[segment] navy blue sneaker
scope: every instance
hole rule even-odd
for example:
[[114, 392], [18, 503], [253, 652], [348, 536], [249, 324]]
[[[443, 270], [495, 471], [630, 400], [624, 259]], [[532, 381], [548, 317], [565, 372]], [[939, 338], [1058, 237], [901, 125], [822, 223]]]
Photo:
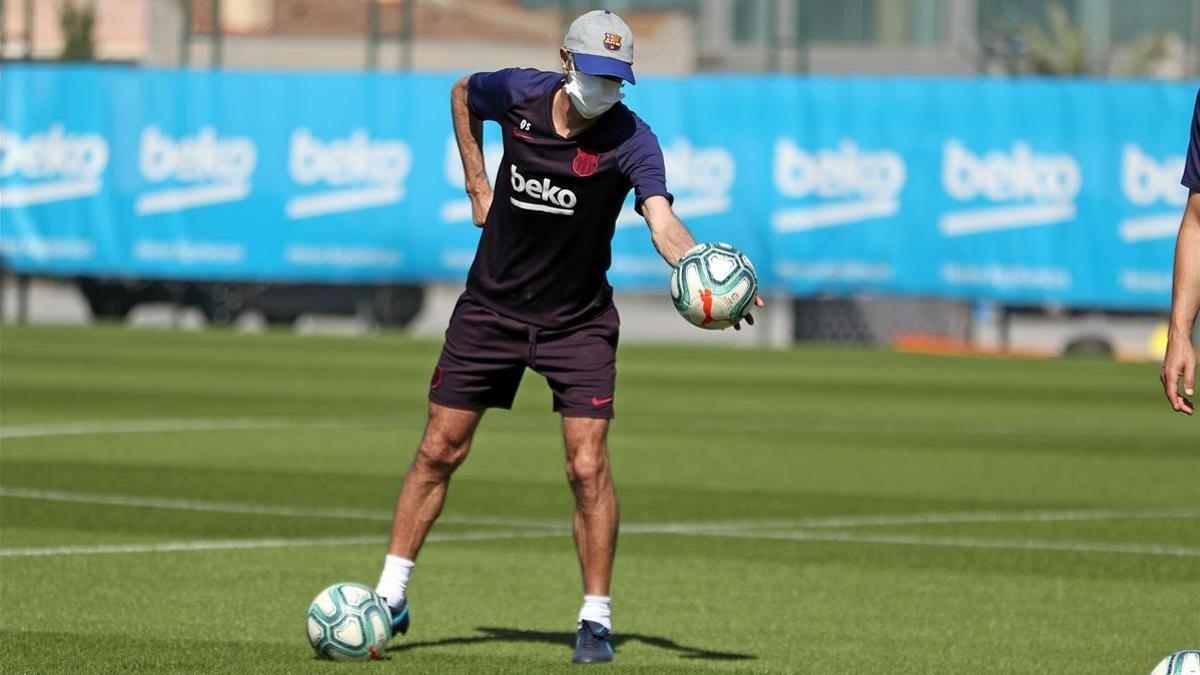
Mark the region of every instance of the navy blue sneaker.
[[410, 625], [410, 614], [407, 600], [403, 600], [399, 607], [389, 607], [389, 611], [391, 615], [391, 626], [393, 635], [402, 635], [407, 633]]
[[611, 632], [601, 624], [587, 620], [583, 620], [578, 631], [572, 663], [578, 664], [585, 663], [599, 663], [612, 661], [614, 655], [611, 640]]

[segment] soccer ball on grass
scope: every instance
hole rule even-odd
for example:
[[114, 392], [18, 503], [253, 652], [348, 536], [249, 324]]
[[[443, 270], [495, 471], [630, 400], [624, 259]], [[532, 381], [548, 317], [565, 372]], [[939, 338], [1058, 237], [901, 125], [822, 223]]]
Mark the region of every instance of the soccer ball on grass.
[[747, 256], [729, 244], [719, 242], [697, 245], [684, 254], [672, 272], [670, 280], [670, 293], [677, 311], [692, 324], [707, 329], [724, 329], [741, 321], [753, 307], [758, 293], [758, 284], [755, 269]]
[[1151, 671], [1151, 675], [1195, 675], [1200, 674], [1200, 650], [1191, 649], [1177, 652], [1166, 657]]
[[319, 658], [337, 660], [375, 660], [382, 657], [387, 643], [392, 636], [389, 610], [383, 598], [366, 586], [355, 583], [337, 583], [323, 590], [314, 599], [307, 613], [306, 624], [308, 639]]

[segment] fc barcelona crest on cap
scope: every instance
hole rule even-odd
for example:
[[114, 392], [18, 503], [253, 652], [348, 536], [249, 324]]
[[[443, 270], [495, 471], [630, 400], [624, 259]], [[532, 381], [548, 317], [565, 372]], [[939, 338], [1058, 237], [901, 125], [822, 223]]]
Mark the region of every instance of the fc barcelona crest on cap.
[[620, 51], [622, 44], [622, 38], [620, 35], [612, 33], [605, 33], [603, 43], [605, 48], [611, 51]]
[[572, 163], [572, 169], [578, 176], [585, 177], [593, 175], [597, 171], [599, 160], [599, 153], [591, 152], [579, 148], [575, 157]]

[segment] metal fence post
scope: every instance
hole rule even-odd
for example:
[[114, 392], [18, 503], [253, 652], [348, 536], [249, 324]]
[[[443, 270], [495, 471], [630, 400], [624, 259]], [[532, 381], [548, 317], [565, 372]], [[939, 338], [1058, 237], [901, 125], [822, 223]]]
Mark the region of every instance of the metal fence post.
[[221, 27], [220, 0], [211, 0], [210, 4], [211, 8], [211, 66], [218, 69], [222, 63], [222, 29]]
[[401, 70], [411, 70], [413, 67], [413, 40], [415, 31], [413, 25], [415, 0], [404, 0], [401, 10], [401, 24], [400, 28], [401, 46]]
[[767, 29], [765, 39], [765, 47], [767, 51], [767, 70], [772, 73], [777, 73], [781, 71], [781, 57], [780, 50], [781, 46], [780, 33], [780, 0], [769, 0], [766, 11]]
[[0, 258], [0, 324], [7, 323], [6, 304], [6, 294], [9, 278], [9, 273], [7, 267], [5, 266], [3, 258]]
[[999, 340], [1002, 352], [1008, 353], [1011, 348], [1011, 331], [1012, 313], [1009, 305], [1005, 304], [1000, 307], [999, 326]]
[[379, 7], [378, 0], [367, 0], [367, 27], [366, 64], [367, 69], [375, 70], [378, 66], [378, 56], [380, 40], [379, 17]]
[[170, 283], [168, 290], [170, 297], [171, 303], [170, 324], [172, 329], [179, 329], [183, 323], [183, 312], [185, 304], [185, 296], [186, 290], [181, 283]]
[[796, 3], [793, 21], [794, 32], [793, 43], [796, 53], [792, 70], [795, 72], [808, 73], [810, 69], [810, 28], [809, 24], [810, 16], [808, 0], [792, 0]]
[[182, 23], [179, 50], [179, 63], [180, 67], [188, 67], [190, 60], [191, 37], [193, 28], [192, 20], [193, 8], [193, 0], [183, 0], [181, 8], [182, 10]]
[[23, 325], [27, 323], [29, 310], [30, 277], [25, 274], [19, 274], [17, 278], [17, 296], [16, 321], [18, 325]]
[[33, 59], [34, 39], [34, 4], [33, 0], [25, 0], [24, 10], [25, 30], [25, 50], [24, 59], [28, 61]]
[[1189, 33], [1189, 41], [1188, 50], [1190, 57], [1187, 72], [1193, 76], [1200, 70], [1200, 0], [1192, 0], [1191, 5], [1191, 23]]

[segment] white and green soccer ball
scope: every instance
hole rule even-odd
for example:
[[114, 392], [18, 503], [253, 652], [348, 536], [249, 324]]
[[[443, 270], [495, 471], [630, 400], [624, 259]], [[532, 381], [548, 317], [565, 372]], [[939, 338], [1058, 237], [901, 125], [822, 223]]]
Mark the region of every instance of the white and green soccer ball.
[[670, 280], [671, 297], [678, 312], [691, 323], [705, 329], [724, 329], [739, 322], [753, 308], [758, 292], [758, 283], [755, 269], [747, 256], [729, 244], [719, 242], [697, 245], [685, 253], [672, 272]]
[[1200, 650], [1196, 649], [1178, 651], [1166, 657], [1151, 671], [1151, 675], [1200, 675]]
[[389, 610], [383, 598], [366, 586], [355, 583], [338, 583], [327, 588], [317, 595], [309, 608], [306, 621], [307, 633], [311, 645], [320, 658], [336, 660], [375, 660], [381, 658], [388, 642], [392, 636]]

